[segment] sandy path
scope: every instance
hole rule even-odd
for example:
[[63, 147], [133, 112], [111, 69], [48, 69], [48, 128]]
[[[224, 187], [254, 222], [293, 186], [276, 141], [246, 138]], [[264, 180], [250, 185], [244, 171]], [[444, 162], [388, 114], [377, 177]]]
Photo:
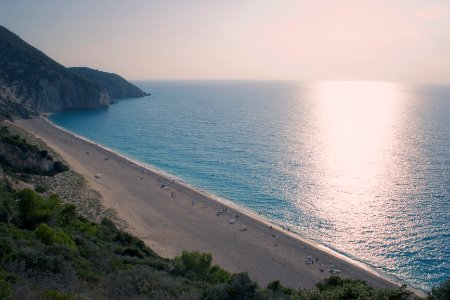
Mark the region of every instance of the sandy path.
[[[59, 129], [44, 119], [19, 120], [14, 123], [27, 130], [43, 140], [66, 160], [74, 170], [88, 178], [92, 187], [103, 195], [103, 203], [106, 208], [114, 208], [120, 217], [130, 224], [128, 230], [143, 240], [150, 247], [162, 256], [171, 257], [181, 254], [181, 250], [196, 250], [213, 253], [214, 263], [219, 264], [231, 272], [247, 271], [263, 287], [269, 282], [279, 279], [284, 285], [291, 287], [311, 287], [320, 280], [330, 275], [329, 270], [331, 263], [341, 272], [341, 276], [363, 279], [375, 287], [394, 287], [392, 283], [334, 255], [320, 249], [316, 244], [306, 242], [274, 225], [273, 229], [268, 228], [270, 224], [252, 215], [229, 207], [226, 213], [216, 217], [216, 211], [225, 205], [206, 195], [140, 166], [122, 157]], [[308, 256], [314, 257], [314, 263], [307, 265], [304, 260]], [[229, 224], [229, 220], [239, 214], [235, 224]], [[247, 226], [248, 231], [241, 231], [243, 225]], [[94, 178], [97, 173], [102, 173], [101, 178]], [[323, 266], [324, 272], [319, 271]], [[160, 188], [164, 184], [167, 188]]]

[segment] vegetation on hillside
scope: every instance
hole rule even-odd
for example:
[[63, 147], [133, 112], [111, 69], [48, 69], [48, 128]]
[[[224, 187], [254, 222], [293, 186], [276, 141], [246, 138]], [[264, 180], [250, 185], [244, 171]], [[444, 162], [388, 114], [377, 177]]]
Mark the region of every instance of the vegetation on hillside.
[[90, 222], [78, 216], [74, 205], [63, 205], [56, 194], [45, 198], [29, 188], [14, 193], [7, 181], [1, 181], [0, 201], [0, 298], [89, 299], [172, 298], [195, 299], [356, 299], [407, 299], [408, 293], [404, 289], [390, 290], [374, 290], [361, 281], [332, 277], [317, 285], [317, 289], [296, 291], [284, 287], [278, 282], [271, 283], [267, 288], [261, 288], [245, 273], [231, 274], [219, 267], [211, 265], [212, 257], [208, 254], [185, 252], [179, 257], [170, 260], [159, 257], [140, 240], [125, 232], [119, 230], [106, 218], [99, 224]]

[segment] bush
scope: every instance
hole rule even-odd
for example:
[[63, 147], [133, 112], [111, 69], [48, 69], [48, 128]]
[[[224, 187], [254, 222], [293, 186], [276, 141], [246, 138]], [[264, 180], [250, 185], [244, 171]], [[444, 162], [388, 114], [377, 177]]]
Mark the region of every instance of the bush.
[[11, 289], [11, 288], [8, 282], [2, 278], [0, 278], [0, 299], [7, 299], [10, 297]]
[[1, 240], [0, 238], [0, 257], [4, 259], [6, 258], [13, 253], [14, 245], [10, 240], [4, 237], [3, 236]]
[[[76, 207], [72, 204], [66, 204], [62, 209], [59, 215], [59, 224], [64, 226], [65, 225], [71, 224], [75, 222], [77, 220], [78, 216], [77, 212], [76, 211]], [[86, 224], [86, 222], [79, 221], [79, 223]], [[81, 228], [79, 229], [83, 231]]]
[[46, 150], [42, 150], [38, 153], [40, 153], [41, 157], [46, 158], [48, 155], [48, 151]]
[[406, 300], [410, 299], [411, 293], [403, 287], [394, 289], [384, 289], [376, 290], [371, 287], [361, 280], [348, 279], [344, 279], [337, 276], [332, 276], [325, 279], [317, 284], [315, 289], [305, 290], [298, 291], [298, 298], [303, 300], [338, 299], [362, 299], [385, 300]]
[[206, 277], [207, 272], [211, 265], [212, 259], [211, 254], [201, 253], [197, 252], [193, 252], [183, 251], [181, 256], [174, 259], [173, 268], [174, 266], [174, 272], [178, 274], [185, 274], [192, 273], [196, 275], [201, 278], [202, 277]]
[[25, 228], [34, 229], [38, 224], [43, 223], [47, 223], [54, 217], [61, 206], [59, 197], [56, 195], [52, 195], [46, 199], [42, 198], [39, 194], [34, 191], [30, 189], [24, 189], [16, 194], [17, 198], [19, 199], [18, 203], [19, 213], [19, 223]]
[[211, 266], [212, 258], [211, 254], [204, 253], [183, 251], [181, 256], [174, 259], [173, 264], [173, 271], [175, 274], [188, 276], [190, 278], [203, 280], [213, 284], [222, 282], [226, 282], [230, 277], [229, 273], [218, 266]]
[[37, 248], [19, 248], [15, 254], [13, 259], [16, 265], [21, 266], [26, 270], [42, 271], [43, 273], [48, 272], [62, 274], [69, 268], [68, 266], [69, 264], [62, 256], [45, 253], [43, 249]]
[[282, 295], [292, 295], [294, 291], [289, 288], [283, 287], [280, 281], [278, 280], [275, 281], [271, 282], [267, 285], [267, 289], [271, 291], [273, 295], [273, 298], [281, 299], [282, 297]]
[[247, 272], [242, 272], [244, 273], [239, 273], [231, 275], [229, 282], [229, 293], [230, 299], [251, 299], [255, 298], [256, 292], [258, 286], [257, 286], [256, 282], [252, 281], [249, 276]]
[[67, 293], [62, 293], [56, 290], [48, 290], [44, 292], [44, 295], [45, 299], [60, 300], [75, 300], [76, 298]]
[[17, 196], [19, 200], [18, 204], [19, 210], [19, 216], [23, 227], [28, 228], [34, 228], [38, 224], [44, 222], [48, 222], [51, 217], [51, 212], [43, 209], [44, 205], [42, 197], [35, 192], [29, 189], [25, 189], [17, 193]]
[[53, 174], [61, 173], [67, 171], [69, 171], [69, 167], [61, 162], [62, 161], [55, 161], [53, 167]]
[[219, 266], [217, 265], [213, 265], [215, 266], [210, 267], [208, 271], [208, 275], [206, 279], [209, 283], [215, 284], [220, 283], [227, 282], [231, 276], [230, 273], [223, 269]]
[[35, 191], [41, 194], [46, 192], [48, 190], [42, 186], [38, 185], [35, 187]]
[[39, 225], [35, 231], [36, 236], [45, 244], [48, 245], [62, 245], [67, 247], [68, 248], [73, 250], [77, 249], [77, 247], [74, 242], [67, 234], [62, 231], [57, 230], [50, 227], [47, 224], [43, 223]]
[[120, 254], [127, 256], [142, 258], [144, 257], [143, 254], [138, 248], [134, 247], [127, 247], [119, 252], [122, 253]]

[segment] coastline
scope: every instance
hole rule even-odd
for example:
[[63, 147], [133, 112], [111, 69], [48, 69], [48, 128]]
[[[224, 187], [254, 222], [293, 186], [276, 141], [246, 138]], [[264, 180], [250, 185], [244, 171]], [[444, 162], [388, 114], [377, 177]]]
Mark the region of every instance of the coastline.
[[[401, 285], [365, 265], [323, 245], [305, 238], [296, 233], [284, 231], [280, 226], [261, 216], [228, 200], [218, 197], [182, 181], [163, 171], [129, 158], [110, 149], [68, 131], [43, 118], [27, 120], [18, 120], [13, 123], [42, 139], [66, 160], [74, 170], [87, 178], [92, 188], [99, 191], [103, 196], [103, 205], [107, 208], [113, 208], [130, 226], [128, 230], [145, 241], [147, 245], [161, 255], [167, 257], [179, 256], [182, 250], [209, 252], [213, 254], [214, 262], [233, 272], [246, 271], [262, 285], [278, 279], [286, 286], [297, 288], [309, 288], [322, 279], [328, 277], [331, 266], [340, 271], [341, 276], [362, 279], [374, 287], [396, 287]], [[228, 208], [226, 212], [217, 217], [215, 212], [224, 206]], [[319, 260], [307, 265], [304, 259], [309, 256]], [[240, 215], [235, 224], [227, 222], [236, 215]], [[240, 231], [242, 225], [245, 225], [248, 231]], [[411, 289], [416, 295], [421, 292]], [[95, 178], [98, 173], [102, 174], [100, 178]]]

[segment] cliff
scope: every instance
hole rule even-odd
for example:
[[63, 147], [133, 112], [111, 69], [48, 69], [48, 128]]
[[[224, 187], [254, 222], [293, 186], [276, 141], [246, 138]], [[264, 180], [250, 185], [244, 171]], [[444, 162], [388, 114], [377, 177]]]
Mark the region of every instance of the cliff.
[[29, 143], [18, 135], [13, 135], [9, 132], [8, 128], [4, 126], [5, 127], [0, 128], [0, 166], [8, 171], [17, 172], [27, 172], [32, 174], [47, 175], [52, 175], [69, 169], [61, 161], [55, 161], [52, 156], [50, 156], [47, 150], [41, 150], [36, 146]]
[[78, 74], [67, 69], [21, 39], [16, 35], [4, 27], [0, 26], [0, 114], [7, 117], [27, 116], [42, 112], [47, 112], [76, 109], [102, 107], [110, 105], [110, 98], [105, 89]]
[[106, 89], [109, 95], [112, 99], [116, 99], [131, 98], [142, 97], [150, 95], [129, 82], [122, 77], [114, 73], [110, 73], [92, 69], [85, 67], [73, 67], [68, 69], [92, 81], [101, 87]]

